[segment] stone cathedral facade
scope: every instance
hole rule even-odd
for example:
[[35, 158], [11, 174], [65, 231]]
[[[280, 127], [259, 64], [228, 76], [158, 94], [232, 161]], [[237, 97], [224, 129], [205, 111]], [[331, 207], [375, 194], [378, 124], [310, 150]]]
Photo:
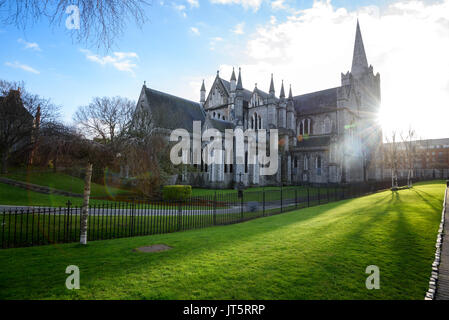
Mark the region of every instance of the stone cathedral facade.
[[294, 96], [290, 87], [287, 94], [283, 81], [277, 97], [272, 74], [268, 93], [258, 89], [256, 84], [253, 90], [248, 90], [243, 87], [242, 72], [239, 67], [237, 78], [234, 69], [229, 81], [221, 78], [218, 71], [208, 93], [203, 80], [200, 92], [200, 103], [187, 100], [154, 90], [144, 85], [136, 108], [149, 108], [150, 112], [162, 114], [158, 118], [158, 127], [168, 133], [173, 129], [183, 128], [192, 133], [192, 121], [201, 121], [202, 130], [209, 128], [216, 128], [222, 132], [226, 129], [278, 129], [279, 137], [279, 170], [274, 176], [260, 176], [258, 165], [250, 165], [245, 155], [245, 165], [205, 164], [193, 165], [182, 174], [181, 182], [218, 188], [230, 187], [241, 181], [245, 186], [256, 185], [295, 184], [300, 183], [345, 183], [377, 180], [382, 177], [382, 170], [376, 159], [382, 155], [382, 131], [376, 120], [381, 98], [379, 73], [374, 74], [372, 66], [368, 64], [359, 24], [357, 21], [355, 41], [351, 71], [341, 74], [341, 85], [330, 89]]

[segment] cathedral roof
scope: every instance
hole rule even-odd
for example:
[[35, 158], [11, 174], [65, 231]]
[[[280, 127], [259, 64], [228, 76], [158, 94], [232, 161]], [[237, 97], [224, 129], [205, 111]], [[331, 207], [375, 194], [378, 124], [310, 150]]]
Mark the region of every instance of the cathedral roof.
[[[213, 128], [217, 129], [222, 132], [224, 132], [226, 128], [227, 129], [233, 129], [235, 124], [229, 121], [225, 120], [210, 118], [206, 120], [206, 124], [205, 127], [209, 128]], [[209, 125], [210, 123], [210, 127]]]
[[297, 142], [297, 148], [301, 149], [308, 148], [321, 148], [329, 146], [330, 144], [331, 137], [329, 136], [310, 136], [307, 138], [305, 138]]
[[205, 118], [205, 114], [200, 103], [195, 102], [145, 87], [145, 94], [149, 103], [150, 109], [153, 116], [156, 117], [155, 121], [158, 125], [158, 127], [169, 129], [183, 128], [190, 132], [193, 132], [193, 121], [200, 121], [203, 125]]
[[[252, 92], [246, 89], [243, 89], [243, 99], [246, 101], [250, 101], [252, 94]], [[221, 78], [219, 78], [224, 86], [228, 92], [229, 95], [231, 91], [230, 88], [230, 82]]]
[[330, 109], [335, 109], [337, 106], [337, 92], [339, 87], [324, 90], [301, 95], [293, 97], [295, 110], [300, 114], [303, 114], [328, 111]]

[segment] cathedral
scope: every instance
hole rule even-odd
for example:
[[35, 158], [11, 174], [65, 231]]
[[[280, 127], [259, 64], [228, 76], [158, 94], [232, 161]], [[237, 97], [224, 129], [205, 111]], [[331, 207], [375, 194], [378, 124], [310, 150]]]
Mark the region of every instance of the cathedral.
[[203, 80], [200, 92], [200, 102], [195, 102], [154, 90], [144, 84], [137, 105], [137, 110], [145, 108], [155, 115], [155, 122], [160, 131], [170, 135], [170, 131], [177, 128], [183, 128], [192, 134], [194, 121], [201, 121], [202, 131], [213, 127], [223, 132], [227, 129], [240, 128], [244, 130], [277, 129], [279, 138], [278, 172], [271, 176], [259, 176], [258, 164], [248, 164], [247, 153], [244, 164], [213, 164], [189, 165], [178, 179], [177, 183], [186, 183], [217, 188], [230, 188], [241, 182], [246, 186], [310, 183], [316, 184], [361, 182], [381, 179], [383, 174], [378, 159], [382, 151], [382, 131], [376, 120], [380, 105], [380, 75], [373, 72], [373, 67], [368, 64], [359, 24], [357, 23], [351, 71], [341, 74], [341, 85], [337, 87], [300, 95], [293, 95], [290, 85], [287, 95], [283, 81], [277, 97], [272, 74], [269, 92], [264, 92], [256, 87], [252, 90], [244, 89], [242, 81], [242, 70], [238, 68], [238, 76], [233, 69], [229, 81], [222, 78], [218, 72], [208, 93]]

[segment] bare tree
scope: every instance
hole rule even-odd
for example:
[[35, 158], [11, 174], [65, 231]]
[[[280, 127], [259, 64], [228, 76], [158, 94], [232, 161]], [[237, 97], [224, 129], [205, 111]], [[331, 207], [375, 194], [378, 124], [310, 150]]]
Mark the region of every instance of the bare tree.
[[415, 131], [410, 127], [407, 132], [406, 134], [400, 134], [402, 142], [404, 146], [405, 165], [406, 165], [408, 173], [407, 174], [407, 183], [409, 188], [413, 187], [412, 186], [412, 182], [414, 167], [414, 165], [416, 157], [416, 152]]
[[397, 132], [393, 130], [390, 137], [386, 137], [387, 143], [384, 149], [384, 153], [385, 161], [387, 165], [391, 170], [392, 190], [398, 188], [398, 177], [399, 157], [399, 153], [400, 153], [398, 144], [397, 139]]
[[131, 123], [133, 113], [135, 106], [135, 102], [126, 98], [118, 97], [104, 97], [95, 97], [90, 104], [86, 106], [82, 106], [78, 108], [73, 117], [76, 126], [82, 130], [82, 132], [91, 137], [98, 139], [104, 144], [112, 144], [114, 147], [117, 142], [117, 138], [122, 134], [124, 134]]
[[[151, 5], [149, 1], [145, 0], [61, 0], [54, 1], [46, 0], [18, 0], [14, 1], [0, 0], [0, 10], [4, 12], [5, 17], [1, 22], [6, 25], [13, 25], [21, 29], [25, 30], [41, 20], [47, 20], [50, 26], [57, 26], [66, 25], [67, 19], [73, 19], [80, 23], [73, 28], [67, 29], [73, 39], [80, 43], [83, 42], [89, 45], [93, 45], [98, 48], [102, 47], [107, 50], [111, 48], [116, 38], [122, 35], [128, 21], [133, 21], [139, 28], [143, 25], [147, 19], [144, 12], [144, 8]], [[73, 9], [76, 5], [76, 10]]]

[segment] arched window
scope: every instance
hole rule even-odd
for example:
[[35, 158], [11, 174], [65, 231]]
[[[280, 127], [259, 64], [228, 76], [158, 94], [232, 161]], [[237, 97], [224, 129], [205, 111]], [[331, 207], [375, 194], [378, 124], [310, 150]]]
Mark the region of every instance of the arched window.
[[304, 134], [304, 128], [303, 121], [301, 121], [299, 127], [299, 134], [302, 135]]
[[216, 113], [214, 111], [213, 113], [213, 118], [217, 117], [216, 116]]
[[295, 157], [294, 160], [294, 168], [297, 168], [298, 164], [297, 157]]
[[320, 176], [321, 176], [321, 156], [317, 156], [316, 159], [316, 163], [317, 175]]
[[308, 169], [308, 158], [306, 155], [304, 158], [304, 170], [307, 171]]
[[255, 128], [254, 127], [254, 117], [251, 117], [251, 129]]
[[258, 116], [256, 112], [253, 114], [254, 120], [254, 129], [258, 129]]
[[259, 116], [259, 122], [258, 120], [259, 124], [259, 129], [262, 129], [262, 119], [260, 115]]
[[331, 120], [327, 117], [326, 117], [323, 123], [323, 133], [326, 134], [327, 134], [331, 133]]
[[223, 120], [225, 120], [225, 116], [223, 114], [222, 119]]

